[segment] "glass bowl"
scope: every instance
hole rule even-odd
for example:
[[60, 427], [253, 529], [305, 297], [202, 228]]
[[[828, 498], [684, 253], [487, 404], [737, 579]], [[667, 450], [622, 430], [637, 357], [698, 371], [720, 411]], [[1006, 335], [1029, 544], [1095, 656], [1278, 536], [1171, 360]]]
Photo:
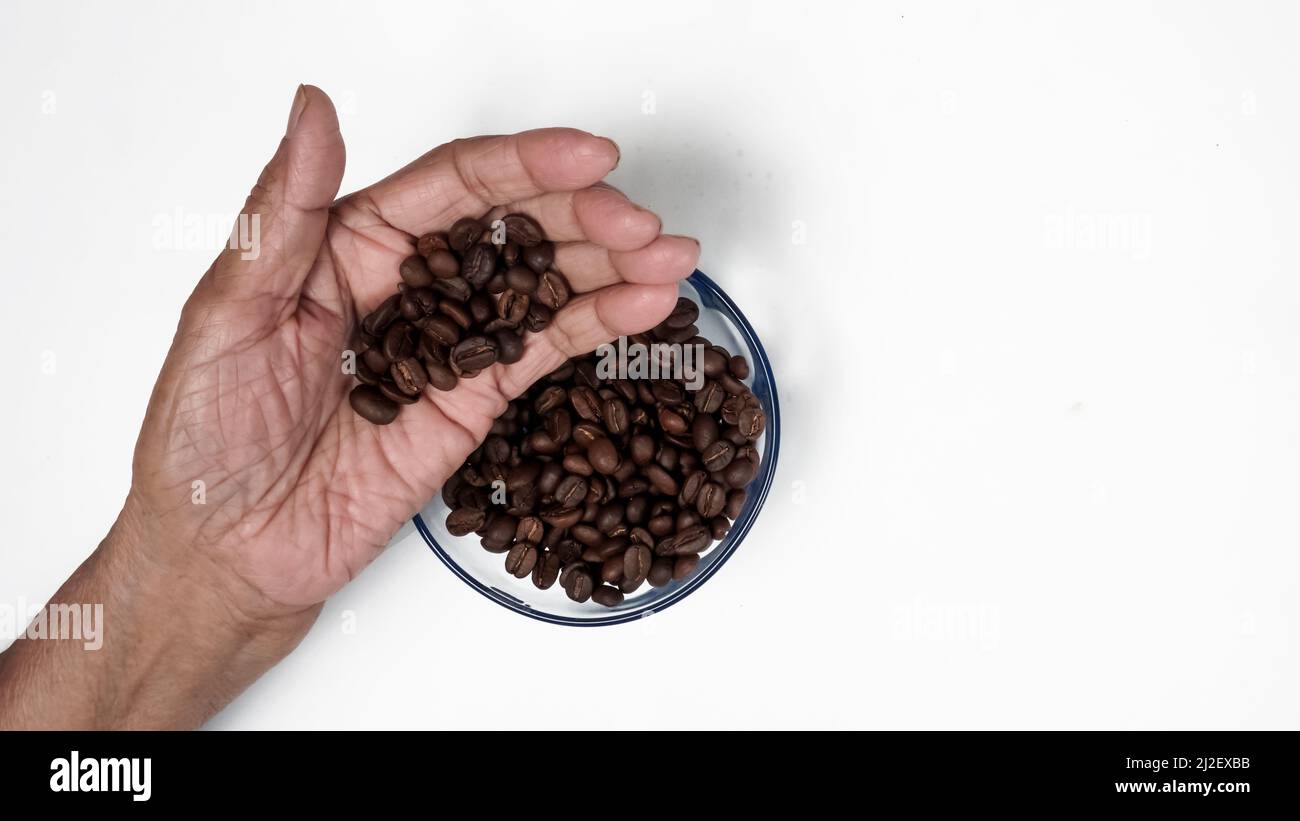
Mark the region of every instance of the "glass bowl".
[[697, 325], [702, 336], [734, 353], [743, 354], [751, 365], [750, 377], [744, 381], [757, 397], [767, 418], [764, 432], [755, 444], [762, 456], [761, 467], [748, 489], [747, 501], [726, 537], [704, 553], [693, 575], [659, 588], [644, 586], [611, 609], [591, 601], [580, 603], [570, 600], [558, 583], [545, 591], [534, 587], [530, 578], [516, 579], [504, 570], [504, 556], [483, 550], [475, 533], [460, 538], [449, 534], [444, 523], [449, 510], [438, 493], [414, 518], [412, 522], [432, 551], [451, 571], [484, 596], [517, 613], [551, 623], [573, 626], [594, 626], [618, 624], [654, 614], [685, 598], [709, 580], [738, 548], [760, 512], [772, 484], [777, 461], [780, 435], [779, 405], [770, 362], [755, 331], [732, 300], [711, 280], [698, 270], [680, 284], [679, 293], [694, 300], [701, 307]]

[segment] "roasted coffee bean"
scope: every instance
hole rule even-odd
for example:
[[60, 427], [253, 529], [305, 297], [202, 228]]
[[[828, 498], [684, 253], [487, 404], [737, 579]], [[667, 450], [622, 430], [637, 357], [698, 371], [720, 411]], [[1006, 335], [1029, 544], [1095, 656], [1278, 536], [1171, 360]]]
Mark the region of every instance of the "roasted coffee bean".
[[677, 556], [673, 564], [672, 573], [672, 579], [679, 581], [684, 579], [691, 575], [696, 569], [700, 561], [699, 555], [695, 554], [689, 554], [685, 555]]
[[740, 458], [733, 458], [732, 462], [723, 470], [724, 483], [730, 488], [742, 488], [748, 485], [753, 479], [757, 471], [757, 465], [748, 459]]
[[678, 383], [670, 380], [660, 380], [653, 383], [652, 390], [656, 402], [665, 405], [677, 405], [684, 401], [685, 397], [684, 388]]
[[589, 487], [587, 481], [579, 476], [570, 475], [563, 479], [555, 488], [554, 495], [556, 503], [564, 507], [578, 507], [586, 497]]
[[427, 318], [423, 324], [423, 332], [439, 345], [448, 346], [455, 345], [460, 339], [461, 329], [451, 318], [440, 315]]
[[437, 250], [447, 250], [449, 247], [445, 235], [437, 233], [431, 232], [419, 237], [416, 244], [416, 251], [420, 256], [425, 257]]
[[708, 478], [706, 473], [697, 471], [688, 475], [682, 485], [679, 500], [683, 505], [690, 505], [694, 503], [702, 486], [706, 483]]
[[716, 413], [723, 405], [726, 395], [720, 384], [713, 380], [708, 380], [696, 394], [693, 400], [694, 406], [699, 413], [709, 415]]
[[648, 583], [653, 587], [657, 588], [665, 586], [671, 582], [673, 578], [674, 559], [670, 557], [661, 557], [655, 559], [647, 576]]
[[643, 581], [649, 574], [653, 561], [653, 556], [650, 548], [644, 545], [634, 544], [625, 551], [622, 558], [622, 578], [627, 579], [638, 579]]
[[596, 603], [606, 607], [614, 607], [621, 603], [624, 599], [624, 594], [618, 589], [614, 587], [606, 585], [602, 585], [594, 590], [591, 595], [591, 600]]
[[753, 407], [746, 407], [738, 414], [737, 428], [745, 438], [752, 441], [758, 438], [763, 432], [765, 425], [765, 416], [761, 408]]
[[708, 413], [700, 412], [692, 422], [691, 427], [691, 437], [694, 448], [702, 454], [714, 443], [718, 440], [720, 433], [719, 426], [715, 417]]
[[709, 521], [708, 525], [712, 539], [716, 541], [722, 539], [729, 533], [731, 524], [728, 518], [724, 516], [717, 516]]
[[451, 299], [439, 300], [438, 311], [453, 321], [463, 330], [468, 330], [474, 320], [463, 302]]
[[621, 398], [613, 397], [605, 401], [602, 412], [602, 416], [607, 430], [613, 435], [621, 435], [627, 432], [629, 428], [629, 417], [626, 403]]
[[688, 425], [684, 417], [670, 408], [664, 407], [659, 410], [657, 417], [660, 425], [665, 432], [671, 435], [681, 435], [687, 433], [688, 429]]
[[682, 328], [694, 324], [699, 315], [698, 306], [690, 299], [681, 297], [669, 316], [664, 320], [663, 324], [671, 328]]
[[497, 251], [487, 243], [479, 243], [465, 251], [465, 259], [460, 261], [460, 277], [473, 288], [482, 288], [497, 271]]
[[532, 582], [538, 588], [543, 590], [548, 589], [556, 583], [561, 567], [561, 560], [557, 553], [547, 552], [540, 555], [533, 568], [532, 575]]
[[588, 477], [592, 476], [595, 472], [588, 459], [583, 454], [566, 454], [561, 464], [567, 472], [581, 476]]
[[482, 336], [474, 336], [460, 342], [452, 349], [451, 362], [464, 371], [478, 371], [491, 365], [496, 361], [498, 352], [495, 341]]
[[593, 591], [593, 582], [591, 577], [585, 569], [574, 569], [562, 582], [566, 593], [572, 600], [583, 603], [591, 598]]
[[562, 444], [568, 441], [572, 432], [571, 419], [568, 411], [561, 407], [556, 407], [545, 415], [544, 424], [548, 435], [555, 441]]
[[558, 271], [550, 270], [540, 275], [535, 297], [541, 304], [553, 311], [558, 310], [564, 306], [570, 299], [571, 290], [567, 281]]
[[371, 423], [379, 425], [387, 425], [395, 419], [399, 410], [399, 404], [385, 397], [383, 393], [374, 386], [366, 385], [360, 385], [351, 391], [349, 398], [350, 405], [357, 414]]
[[382, 350], [385, 357], [391, 362], [402, 360], [407, 358], [414, 354], [419, 338], [417, 328], [404, 321], [399, 321], [390, 326], [384, 337]]
[[364, 357], [355, 363], [355, 375], [362, 384], [377, 386], [383, 381], [383, 371], [377, 371], [369, 366]]
[[645, 467], [643, 472], [649, 483], [658, 494], [669, 496], [676, 495], [680, 489], [677, 482], [670, 473], [658, 465], [652, 464]]
[[525, 248], [521, 255], [522, 262], [539, 275], [550, 267], [554, 260], [555, 250], [554, 244], [548, 241], [541, 241], [535, 245]]
[[446, 279], [458, 276], [460, 271], [460, 264], [452, 253], [440, 248], [425, 256], [426, 265], [434, 277], [440, 279]]
[[731, 462], [735, 455], [735, 446], [727, 440], [719, 440], [714, 442], [702, 451], [701, 457], [703, 466], [708, 472], [724, 470]]
[[504, 275], [498, 271], [488, 280], [483, 289], [489, 294], [493, 296], [497, 296], [506, 290], [508, 286], [505, 279]]
[[451, 535], [459, 537], [467, 535], [482, 528], [485, 522], [485, 511], [465, 507], [454, 509], [446, 518], [446, 528]]
[[436, 292], [447, 298], [463, 303], [469, 300], [473, 292], [472, 288], [468, 281], [460, 276], [449, 278], [435, 279], [431, 287]]
[[601, 419], [601, 402], [595, 391], [590, 388], [579, 386], [571, 389], [568, 393], [569, 401], [580, 418], [589, 422], [594, 422]]
[[485, 228], [478, 220], [468, 217], [457, 220], [448, 232], [448, 242], [452, 250], [462, 253], [477, 243], [484, 232]]
[[497, 361], [503, 364], [512, 364], [522, 359], [524, 351], [524, 341], [519, 335], [510, 330], [499, 330], [494, 335], [498, 351]]
[[621, 554], [607, 559], [601, 564], [600, 577], [602, 581], [611, 584], [616, 584], [623, 579], [623, 559]]
[[703, 519], [710, 519], [720, 514], [726, 505], [726, 489], [720, 485], [709, 481], [701, 487], [696, 499], [696, 508]]
[[390, 370], [390, 375], [396, 387], [404, 393], [410, 395], [417, 395], [422, 393], [428, 382], [426, 369], [418, 360], [412, 357], [392, 363]]
[[379, 383], [378, 387], [381, 393], [387, 398], [400, 405], [414, 404], [418, 399], [417, 395], [408, 394], [397, 388], [397, 386], [388, 381]]
[[750, 373], [749, 365], [744, 356], [736, 355], [729, 360], [729, 369], [731, 373], [736, 379], [743, 380], [749, 377]]
[[592, 442], [587, 449], [587, 458], [595, 470], [604, 474], [613, 474], [618, 468], [620, 461], [617, 449], [609, 438], [602, 437]]
[[580, 447], [585, 448], [589, 447], [595, 441], [605, 436], [603, 429], [594, 423], [583, 421], [575, 425], [573, 429], [573, 439]]
[[522, 322], [528, 311], [530, 299], [527, 294], [516, 292], [513, 288], [509, 288], [499, 296], [497, 302], [497, 313], [500, 318], [512, 324], [517, 324]]
[[581, 520], [582, 510], [578, 508], [555, 506], [541, 512], [540, 517], [546, 524], [562, 529], [571, 528]]
[[727, 503], [723, 513], [729, 518], [733, 520], [738, 519], [747, 499], [747, 492], [743, 489], [734, 489], [729, 491], [727, 498]]
[[524, 542], [535, 545], [541, 542], [545, 528], [543, 522], [538, 518], [531, 515], [520, 518], [516, 529], [515, 538], [517, 542]]
[[[473, 322], [481, 324], [486, 324], [493, 318], [497, 316], [496, 303], [488, 294], [481, 291], [472, 296], [469, 301], [468, 306]], [[496, 329], [484, 329], [490, 331]]]
[[518, 293], [531, 295], [535, 292], [538, 282], [537, 274], [527, 266], [521, 265], [516, 265], [505, 271], [505, 281], [508, 288]]
[[523, 325], [530, 333], [539, 333], [551, 324], [553, 314], [551, 310], [534, 299], [529, 305], [528, 311], [523, 321]]
[[729, 370], [729, 358], [716, 349], [710, 348], [704, 351], [702, 364], [702, 368], [706, 377], [716, 380]]
[[438, 390], [443, 391], [449, 391], [455, 388], [458, 381], [454, 372], [447, 366], [439, 362], [426, 360], [425, 366], [428, 377], [428, 383]]
[[505, 563], [505, 568], [511, 575], [521, 579], [530, 575], [536, 564], [538, 557], [538, 550], [528, 543], [518, 543], [513, 546], [508, 553]]
[[391, 323], [399, 316], [400, 308], [401, 294], [395, 294], [387, 299], [363, 319], [361, 326], [364, 331], [373, 336], [381, 336]]
[[503, 221], [506, 231], [507, 240], [525, 248], [535, 246], [542, 242], [544, 236], [538, 223], [528, 216], [523, 214], [512, 214], [504, 217]]
[[422, 255], [414, 255], [404, 259], [399, 268], [399, 274], [404, 282], [413, 288], [427, 288], [432, 284], [434, 277]]
[[659, 541], [655, 549], [656, 553], [660, 555], [679, 555], [696, 553], [707, 547], [711, 541], [709, 532], [705, 527], [695, 524], [680, 530], [673, 535]]

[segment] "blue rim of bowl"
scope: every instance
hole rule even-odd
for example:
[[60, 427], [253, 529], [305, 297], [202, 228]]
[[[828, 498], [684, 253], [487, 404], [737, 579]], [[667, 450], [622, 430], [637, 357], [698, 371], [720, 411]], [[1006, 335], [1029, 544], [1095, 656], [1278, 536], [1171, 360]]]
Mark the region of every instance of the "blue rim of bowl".
[[757, 519], [774, 481], [779, 451], [780, 412], [777, 388], [768, 357], [755, 331], [741, 310], [721, 288], [697, 268], [687, 280], [699, 290], [727, 306], [739, 325], [738, 329], [754, 355], [754, 366], [759, 369], [770, 388], [771, 406], [768, 410], [767, 438], [771, 451], [763, 457], [767, 467], [761, 486], [751, 486], [748, 490], [756, 495], [752, 513], [746, 518], [739, 531], [728, 535], [732, 537], [726, 549], [701, 572], [649, 609], [579, 619], [536, 611], [509, 594], [485, 584], [464, 571], [433, 537], [420, 513], [416, 513], [411, 521], [433, 553], [459, 578], [488, 599], [521, 615], [551, 624], [586, 627], [607, 626], [635, 621], [661, 612], [694, 592], [718, 571], [735, 552]]

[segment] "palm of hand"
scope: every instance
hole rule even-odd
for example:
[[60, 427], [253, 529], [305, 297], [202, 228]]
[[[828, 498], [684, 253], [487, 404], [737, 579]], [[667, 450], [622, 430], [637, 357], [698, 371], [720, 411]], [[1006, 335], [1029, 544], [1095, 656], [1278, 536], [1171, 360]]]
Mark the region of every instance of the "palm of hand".
[[[156, 522], [173, 550], [190, 550], [230, 571], [272, 610], [299, 608], [321, 602], [359, 572], [481, 441], [507, 401], [565, 360], [621, 333], [641, 332], [661, 320], [675, 303], [675, 281], [693, 270], [699, 246], [684, 238], [660, 235], [658, 219], [597, 182], [618, 160], [612, 144], [573, 130], [548, 130], [444, 145], [377, 185], [331, 204], [342, 175], [343, 151], [332, 106], [320, 90], [307, 88], [299, 99], [308, 103], [250, 198], [246, 213], [261, 214], [262, 248], [257, 260], [241, 260], [237, 251], [225, 251], [191, 296], [157, 385], [137, 448], [132, 498]], [[419, 234], [492, 209], [528, 211], [558, 240], [557, 263], [581, 293], [544, 333], [530, 336], [523, 361], [496, 366], [444, 393], [430, 389], [392, 425], [378, 428], [356, 417], [345, 398], [352, 382], [340, 366], [356, 319], [395, 289], [397, 268]]]

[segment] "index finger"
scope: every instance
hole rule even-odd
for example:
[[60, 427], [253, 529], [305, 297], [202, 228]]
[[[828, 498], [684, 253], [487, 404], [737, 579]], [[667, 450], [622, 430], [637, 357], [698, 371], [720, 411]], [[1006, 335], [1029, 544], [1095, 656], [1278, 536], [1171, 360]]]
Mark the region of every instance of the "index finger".
[[357, 201], [369, 207], [389, 225], [415, 236], [434, 230], [445, 229], [462, 216], [480, 216], [493, 207], [553, 192], [576, 191], [598, 182], [618, 165], [619, 151], [614, 141], [572, 128], [544, 128], [503, 136], [489, 136], [461, 139], [437, 147], [401, 170], [357, 193]]

